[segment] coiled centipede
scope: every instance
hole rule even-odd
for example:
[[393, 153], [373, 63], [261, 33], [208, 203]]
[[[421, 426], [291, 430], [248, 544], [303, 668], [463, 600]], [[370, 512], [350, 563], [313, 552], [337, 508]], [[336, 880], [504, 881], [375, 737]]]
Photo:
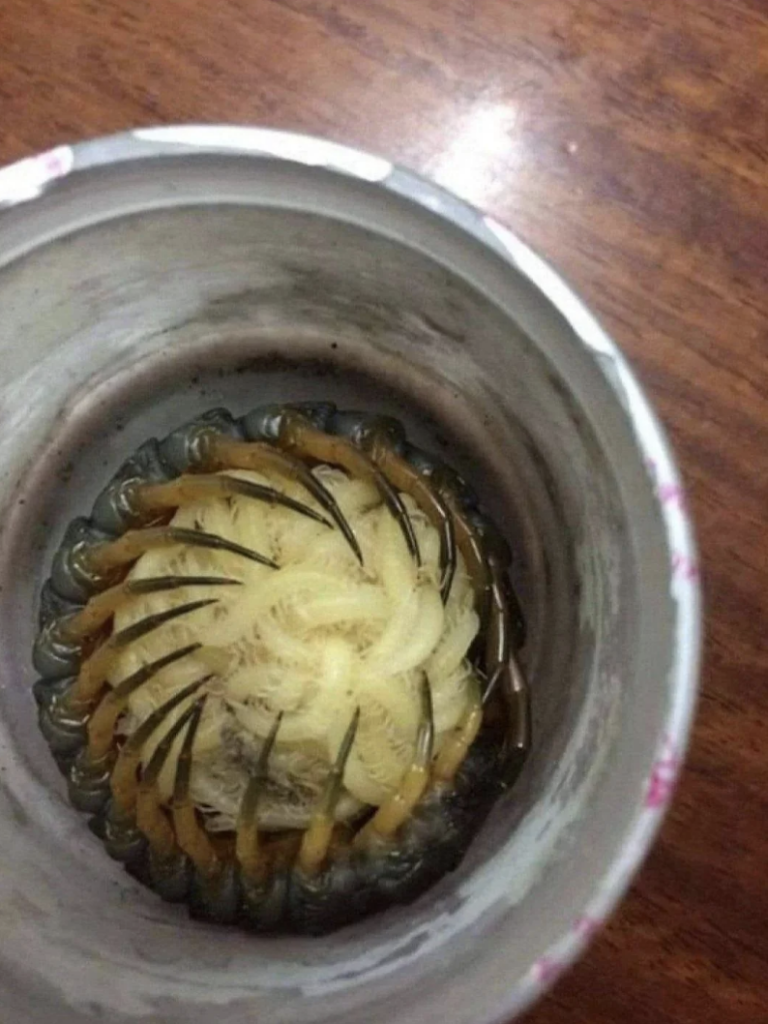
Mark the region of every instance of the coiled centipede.
[[500, 792], [518, 776], [530, 745], [529, 697], [517, 654], [523, 642], [523, 619], [508, 577], [509, 549], [464, 480], [451, 468], [409, 444], [401, 424], [392, 418], [339, 411], [329, 402], [259, 408], [238, 420], [222, 409], [214, 409], [159, 441], [151, 438], [128, 459], [96, 500], [90, 516], [70, 523], [41, 595], [40, 630], [34, 649], [40, 726], [68, 783], [71, 802], [86, 813], [109, 854], [166, 900], [187, 903], [194, 917], [264, 932], [324, 933], [398, 902], [409, 902], [458, 863]]

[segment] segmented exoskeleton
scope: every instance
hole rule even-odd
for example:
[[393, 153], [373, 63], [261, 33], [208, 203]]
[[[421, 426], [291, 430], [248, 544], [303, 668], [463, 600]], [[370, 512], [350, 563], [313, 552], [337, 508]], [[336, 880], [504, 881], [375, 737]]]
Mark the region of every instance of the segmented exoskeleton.
[[[396, 902], [408, 902], [457, 864], [499, 793], [517, 777], [531, 743], [528, 691], [517, 656], [524, 639], [522, 615], [508, 579], [509, 548], [479, 507], [475, 493], [450, 467], [412, 446], [396, 419], [337, 410], [330, 402], [260, 408], [237, 420], [224, 409], [211, 411], [159, 441], [151, 438], [130, 457], [97, 499], [90, 516], [71, 522], [43, 589], [34, 663], [41, 677], [35, 686], [41, 728], [66, 778], [73, 805], [92, 815], [91, 824], [110, 854], [167, 900], [187, 902], [194, 917], [270, 932], [324, 933]], [[351, 716], [307, 827], [267, 833], [259, 827], [259, 809], [282, 723], [278, 714], [251, 769], [233, 833], [212, 834], [191, 795], [191, 765], [206, 701], [216, 676], [215, 665], [182, 687], [126, 735], [117, 728], [132, 696], [170, 666], [200, 654], [201, 643], [190, 642], [144, 664], [112, 687], [107, 678], [116, 658], [138, 640], [217, 602], [215, 594], [237, 588], [241, 581], [224, 573], [133, 578], [127, 572], [146, 552], [187, 547], [221, 553], [276, 570], [280, 565], [271, 555], [202, 529], [173, 526], [171, 515], [192, 503], [236, 497], [279, 507], [341, 534], [357, 562], [364, 564], [364, 551], [335, 497], [312, 468], [333, 465], [371, 485], [399, 529], [416, 566], [423, 558], [404, 497], [413, 501], [439, 535], [439, 593], [448, 601], [459, 559], [471, 581], [481, 631], [470, 650], [480, 687], [438, 752], [428, 676], [420, 683], [420, 712], [412, 759], [395, 792], [374, 808], [362, 809], [351, 823], [339, 823], [336, 813], [346, 768], [359, 728], [360, 709]], [[115, 630], [115, 613], [137, 597], [181, 591], [190, 599]], [[266, 473], [302, 488], [306, 501], [243, 477], [242, 472]], [[171, 800], [162, 800], [157, 780], [175, 757]], [[153, 740], [153, 754], [142, 762], [142, 750]]]

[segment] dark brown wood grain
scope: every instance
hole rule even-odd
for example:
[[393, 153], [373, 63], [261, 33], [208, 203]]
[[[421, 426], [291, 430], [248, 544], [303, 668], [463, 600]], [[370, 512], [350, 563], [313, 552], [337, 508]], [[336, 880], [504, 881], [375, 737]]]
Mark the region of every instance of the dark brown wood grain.
[[421, 170], [502, 218], [570, 278], [633, 359], [677, 445], [703, 547], [708, 622], [703, 696], [688, 767], [661, 839], [630, 896], [582, 962], [529, 1017], [531, 1024], [757, 1024], [768, 1019], [768, 533], [768, 2], [762, 0], [246, 0], [0, 0], [0, 160], [7, 161], [57, 143], [141, 124], [192, 121], [255, 122], [317, 133], [374, 150]]

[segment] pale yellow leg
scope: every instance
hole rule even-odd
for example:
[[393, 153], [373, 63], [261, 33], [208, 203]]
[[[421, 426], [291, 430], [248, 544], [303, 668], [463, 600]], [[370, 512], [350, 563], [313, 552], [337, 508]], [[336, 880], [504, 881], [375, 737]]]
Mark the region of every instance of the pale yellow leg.
[[210, 435], [205, 439], [205, 457], [210, 467], [222, 469], [238, 469], [279, 474], [291, 480], [301, 481], [306, 467], [298, 460], [265, 442], [254, 442], [240, 441], [221, 435]]
[[139, 579], [130, 579], [91, 597], [83, 609], [67, 618], [59, 620], [58, 631], [63, 641], [81, 643], [96, 633], [105, 625], [118, 609], [134, 597], [198, 586], [240, 585], [241, 581], [224, 577], [206, 576], [167, 576]]
[[383, 502], [395, 519], [402, 532], [407, 545], [416, 563], [420, 565], [420, 555], [415, 532], [400, 495], [387, 476], [366, 453], [344, 438], [318, 431], [301, 415], [287, 415], [278, 441], [283, 447], [322, 462], [340, 466], [353, 476], [370, 481], [376, 487]]
[[429, 779], [429, 768], [419, 765], [413, 765], [406, 772], [397, 793], [383, 804], [366, 827], [371, 832], [382, 838], [391, 838], [406, 821], [425, 792]]
[[107, 680], [107, 676], [117, 657], [127, 646], [167, 623], [202, 608], [217, 602], [216, 599], [205, 599], [176, 606], [165, 611], [148, 616], [112, 636], [103, 644], [84, 662], [68, 696], [68, 702], [73, 709], [86, 707], [95, 701]]
[[113, 574], [134, 562], [145, 552], [165, 547], [181, 545], [227, 551], [272, 568], [278, 568], [272, 560], [252, 550], [217, 535], [195, 530], [171, 526], [156, 526], [138, 530], [130, 530], [115, 540], [90, 547], [83, 551], [80, 557], [84, 570], [95, 577], [108, 579]]
[[318, 872], [325, 862], [333, 833], [335, 822], [326, 815], [316, 814], [313, 818], [308, 829], [303, 835], [298, 857], [298, 866], [305, 875], [313, 875]]
[[136, 822], [137, 826], [147, 840], [154, 853], [163, 858], [170, 857], [176, 849], [176, 840], [174, 830], [167, 817], [158, 798], [156, 787], [145, 788], [140, 786], [137, 798], [136, 809]]
[[157, 786], [159, 776], [175, 742], [180, 734], [187, 726], [197, 706], [193, 703], [170, 729], [155, 750], [139, 782], [136, 803], [136, 824], [148, 841], [154, 853], [162, 858], [171, 856], [177, 850], [177, 845], [174, 830], [161, 802]]
[[204, 827], [198, 819], [197, 812], [190, 795], [190, 786], [193, 750], [197, 732], [204, 706], [205, 697], [196, 703], [189, 722], [177, 765], [172, 804], [172, 817], [178, 845], [188, 855], [199, 872], [210, 877], [218, 871], [220, 863], [212, 843]]
[[342, 789], [344, 771], [353, 745], [361, 712], [357, 709], [344, 737], [335, 761], [328, 775], [320, 801], [307, 830], [304, 834], [298, 856], [298, 867], [306, 875], [316, 874], [322, 867], [326, 859], [332, 838], [335, 822], [335, 812]]
[[107, 641], [88, 658], [82, 664], [79, 674], [68, 695], [67, 702], [74, 711], [90, 706], [98, 697], [107, 680], [107, 675], [117, 659], [119, 652], [114, 645]]
[[331, 517], [343, 534], [358, 561], [362, 564], [363, 558], [357, 539], [333, 495], [301, 460], [286, 451], [282, 451], [265, 442], [243, 442], [216, 435], [206, 438], [205, 454], [211, 466], [225, 468], [236, 468], [262, 472], [273, 472], [302, 485]]
[[132, 488], [130, 502], [138, 511], [150, 516], [202, 500], [228, 497], [237, 495], [247, 497], [274, 505], [280, 505], [329, 526], [321, 515], [309, 507], [267, 485], [236, 477], [217, 474], [213, 475], [183, 475], [169, 482], [136, 485]]
[[261, 873], [263, 866], [263, 859], [259, 841], [258, 810], [260, 796], [268, 777], [268, 762], [282, 719], [282, 711], [278, 716], [263, 746], [253, 775], [246, 789], [239, 813], [236, 836], [236, 857], [244, 873], [251, 877], [256, 877]]
[[440, 539], [440, 548], [441, 592], [444, 603], [448, 599], [456, 568], [456, 537], [454, 517], [442, 496], [435, 490], [429, 484], [413, 466], [384, 443], [379, 442], [372, 445], [372, 456], [377, 466], [396, 489], [410, 495], [438, 532]]
[[484, 619], [490, 585], [490, 572], [486, 556], [477, 532], [458, 507], [455, 499], [449, 491], [441, 490], [440, 492], [451, 514], [453, 520], [457, 546], [462, 555], [476, 598], [476, 610]]
[[135, 813], [138, 785], [137, 774], [143, 746], [172, 710], [198, 690], [210, 677], [205, 677], [181, 690], [148, 717], [128, 738], [122, 748], [115, 763], [110, 780], [113, 798], [118, 809], [127, 815]]
[[200, 644], [195, 643], [176, 650], [146, 665], [125, 679], [113, 690], [107, 692], [93, 712], [88, 723], [88, 744], [89, 754], [92, 760], [97, 760], [106, 756], [114, 746], [114, 731], [118, 719], [126, 707], [130, 696], [164, 668], [200, 649]]
[[107, 623], [117, 609], [126, 600], [125, 584], [119, 584], [91, 598], [83, 609], [67, 619], [61, 620], [59, 630], [63, 638], [72, 642], [82, 642], [95, 633]]
[[436, 785], [451, 783], [462, 764], [480, 729], [483, 718], [483, 711], [478, 694], [474, 694], [475, 698], [466, 712], [461, 723], [445, 741], [435, 762], [432, 771], [432, 779]]
[[178, 544], [170, 527], [159, 526], [138, 530], [130, 530], [115, 540], [91, 547], [83, 553], [83, 560], [87, 569], [96, 575], [105, 576], [134, 562], [143, 554], [148, 551]]
[[434, 740], [434, 727], [431, 692], [428, 679], [425, 674], [422, 681], [422, 713], [416, 740], [413, 764], [406, 770], [397, 792], [380, 806], [375, 814], [355, 838], [355, 845], [364, 846], [377, 839], [387, 840], [392, 838], [408, 818], [423, 795], [429, 782]]
[[172, 814], [178, 845], [187, 855], [195, 866], [202, 874], [210, 876], [216, 873], [220, 866], [220, 861], [211, 842], [204, 829], [199, 822], [197, 812], [190, 799], [181, 804], [173, 803]]

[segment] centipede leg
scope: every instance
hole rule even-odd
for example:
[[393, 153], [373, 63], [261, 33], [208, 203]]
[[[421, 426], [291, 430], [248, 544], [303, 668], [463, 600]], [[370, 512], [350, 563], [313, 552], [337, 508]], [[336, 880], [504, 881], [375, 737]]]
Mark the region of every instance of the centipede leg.
[[276, 719], [263, 745], [254, 771], [247, 786], [241, 805], [237, 824], [235, 854], [238, 866], [242, 902], [239, 914], [240, 922], [250, 930], [262, 932], [275, 928], [283, 918], [287, 887], [289, 862], [285, 855], [285, 844], [270, 847], [269, 851], [265, 850], [259, 834], [258, 815], [259, 804], [268, 776], [268, 763], [282, 719], [282, 712]]
[[189, 706], [165, 735], [154, 751], [141, 777], [138, 787], [136, 803], [136, 823], [147, 839], [151, 850], [160, 859], [170, 858], [177, 850], [177, 844], [174, 830], [162, 806], [157, 789], [158, 779], [174, 744], [181, 733], [188, 725], [192, 717], [205, 697], [201, 697]]
[[[122, 861], [141, 874], [147, 843], [136, 823], [136, 810], [138, 791], [138, 772], [143, 746], [173, 710], [196, 692], [211, 677], [205, 677], [182, 689], [148, 717], [126, 741], [115, 760], [112, 749], [99, 759], [93, 761], [86, 746], [78, 758], [75, 766], [85, 781], [103, 779], [102, 787], [111, 792], [111, 800], [107, 792], [100, 808], [93, 808], [96, 814], [91, 823], [92, 828], [103, 840], [110, 856]], [[70, 771], [70, 794], [78, 777]]]
[[129, 579], [90, 598], [84, 607], [71, 611], [64, 615], [47, 619], [37, 636], [33, 650], [33, 664], [43, 678], [52, 680], [78, 674], [84, 658], [95, 643], [100, 632], [119, 609], [135, 597], [199, 586], [211, 587], [241, 584], [241, 580], [212, 576], [165, 576], [142, 579]]
[[125, 709], [131, 696], [142, 686], [153, 678], [165, 668], [200, 649], [201, 644], [195, 643], [178, 649], [142, 667], [105, 694], [93, 712], [88, 723], [88, 754], [92, 761], [99, 761], [106, 757], [114, 747], [114, 732], [117, 721]]
[[205, 830], [198, 820], [196, 809], [190, 795], [190, 789], [193, 749], [204, 706], [202, 701], [195, 705], [194, 712], [189, 721], [177, 765], [172, 804], [172, 814], [175, 831], [179, 845], [189, 856], [197, 870], [207, 875], [214, 874], [219, 864], [214, 848]]
[[358, 918], [367, 912], [370, 896], [370, 888], [359, 868], [356, 852], [347, 844], [340, 844], [329, 857], [335, 826], [335, 812], [342, 787], [344, 771], [354, 742], [359, 720], [359, 709], [355, 714], [346, 732], [333, 765], [329, 773], [317, 808], [303, 837], [290, 878], [288, 897], [288, 915], [293, 926], [306, 933], [323, 934]]
[[[106, 773], [113, 744], [114, 727], [131, 694], [166, 666], [199, 649], [200, 644], [192, 644], [171, 652], [162, 658], [143, 667], [112, 690], [106, 693], [92, 714], [92, 699], [85, 700], [76, 692], [77, 680], [65, 679], [49, 683], [35, 691], [40, 705], [39, 718], [40, 728], [69, 779], [71, 797], [78, 808], [95, 812], [108, 790]], [[95, 699], [101, 686], [101, 681], [95, 688]]]
[[376, 840], [390, 840], [407, 819], [426, 790], [429, 781], [434, 742], [434, 725], [431, 690], [428, 679], [424, 674], [421, 689], [421, 719], [417, 734], [413, 762], [406, 772], [396, 793], [381, 805], [371, 819], [355, 838], [355, 845], [362, 847]]
[[157, 729], [173, 710], [197, 692], [211, 677], [207, 676], [194, 682], [180, 690], [160, 707], [149, 715], [127, 739], [121, 749], [112, 769], [110, 781], [114, 804], [119, 811], [126, 815], [135, 815], [138, 787], [137, 772], [141, 758], [143, 747]]
[[410, 495], [438, 532], [440, 545], [441, 594], [444, 603], [448, 601], [457, 563], [457, 541], [454, 515], [443, 497], [415, 468], [396, 452], [385, 433], [373, 430], [364, 436], [366, 450], [380, 471], [397, 490]]
[[417, 565], [421, 562], [418, 542], [409, 516], [396, 487], [374, 462], [366, 454], [345, 438], [317, 431], [302, 415], [289, 410], [283, 414], [276, 443], [286, 449], [321, 462], [338, 465], [354, 476], [369, 480], [376, 487], [383, 502], [397, 522], [410, 552]]
[[218, 535], [196, 530], [170, 526], [162, 526], [128, 531], [116, 540], [84, 548], [75, 553], [80, 563], [82, 573], [92, 579], [94, 589], [99, 589], [99, 584], [135, 561], [146, 552], [159, 548], [180, 545], [229, 552], [274, 569], [278, 568], [277, 564], [268, 557]]
[[509, 778], [510, 783], [520, 770], [530, 747], [531, 719], [529, 689], [516, 656], [512, 651], [510, 618], [501, 571], [495, 559], [490, 559], [489, 564], [491, 572], [491, 608], [485, 655], [487, 682], [482, 698], [483, 706], [487, 704], [497, 689], [501, 689], [508, 713], [508, 724], [505, 742]]
[[460, 502], [461, 481], [445, 466], [431, 472], [433, 483], [450, 507], [456, 530], [457, 541], [472, 581], [478, 610], [486, 636], [483, 668], [486, 680], [479, 711], [475, 700], [469, 708], [460, 727], [443, 747], [435, 765], [434, 776], [436, 783], [446, 782], [455, 775], [482, 723], [482, 709], [499, 688], [506, 704], [508, 725], [506, 740], [507, 772], [510, 782], [522, 766], [530, 744], [530, 707], [528, 686], [514, 648], [524, 641], [522, 618], [516, 596], [506, 581], [504, 570], [510, 560], [509, 548], [494, 526], [471, 505], [468, 513]]
[[81, 643], [91, 637], [101, 629], [118, 610], [135, 597], [178, 590], [193, 587], [240, 586], [241, 580], [215, 576], [189, 576], [177, 575], [169, 576], [129, 579], [91, 598], [82, 610], [58, 622], [58, 633], [66, 642]]
[[474, 590], [476, 608], [481, 620], [481, 628], [486, 627], [489, 609], [490, 591], [490, 570], [481, 539], [473, 525], [459, 503], [457, 491], [451, 486], [444, 472], [435, 475], [432, 482], [436, 492], [440, 495], [449, 511], [454, 527], [457, 548], [461, 553]]
[[74, 709], [90, 706], [98, 696], [115, 661], [126, 647], [164, 625], [202, 608], [217, 603], [217, 599], [203, 599], [174, 607], [165, 611], [150, 615], [115, 634], [99, 647], [82, 665], [78, 676], [68, 696], [70, 706]]
[[282, 718], [280, 713], [263, 745], [255, 770], [250, 779], [243, 798], [238, 819], [236, 835], [236, 857], [243, 874], [257, 879], [263, 876], [265, 864], [259, 842], [258, 815], [259, 801], [268, 777], [268, 761], [275, 742]]
[[146, 871], [153, 889], [167, 902], [181, 902], [187, 898], [192, 879], [192, 866], [187, 856], [178, 846], [173, 828], [168, 815], [160, 801], [157, 786], [159, 776], [178, 737], [187, 726], [194, 712], [197, 702], [190, 705], [168, 732], [157, 747], [141, 777], [138, 789], [136, 808], [136, 826], [147, 840], [146, 859]]
[[239, 870], [233, 859], [222, 860], [198, 815], [190, 790], [194, 746], [204, 707], [204, 699], [197, 702], [189, 721], [177, 764], [172, 803], [172, 820], [178, 846], [187, 856], [194, 870], [189, 895], [190, 913], [195, 917], [220, 923], [232, 923], [236, 919], [240, 902]]
[[335, 823], [335, 812], [341, 794], [344, 771], [353, 746], [359, 722], [360, 712], [358, 707], [344, 736], [335, 761], [328, 775], [319, 804], [303, 837], [297, 861], [298, 869], [305, 875], [314, 875], [323, 865], [327, 856]]
[[271, 487], [236, 477], [224, 475], [183, 475], [173, 480], [162, 483], [130, 484], [130, 502], [138, 513], [149, 519], [159, 514], [206, 499], [240, 496], [270, 504], [287, 508], [324, 525], [330, 525], [326, 519], [310, 507]]
[[451, 784], [465, 759], [481, 728], [483, 717], [483, 707], [478, 688], [474, 685], [470, 702], [459, 725], [444, 742], [432, 768], [432, 776], [433, 784], [438, 786]]
[[207, 464], [223, 468], [233, 468], [264, 472], [274, 472], [301, 485], [331, 517], [342, 533], [358, 561], [363, 564], [363, 557], [359, 544], [351, 527], [333, 495], [301, 460], [264, 442], [246, 442], [234, 440], [222, 435], [207, 435], [204, 451]]

